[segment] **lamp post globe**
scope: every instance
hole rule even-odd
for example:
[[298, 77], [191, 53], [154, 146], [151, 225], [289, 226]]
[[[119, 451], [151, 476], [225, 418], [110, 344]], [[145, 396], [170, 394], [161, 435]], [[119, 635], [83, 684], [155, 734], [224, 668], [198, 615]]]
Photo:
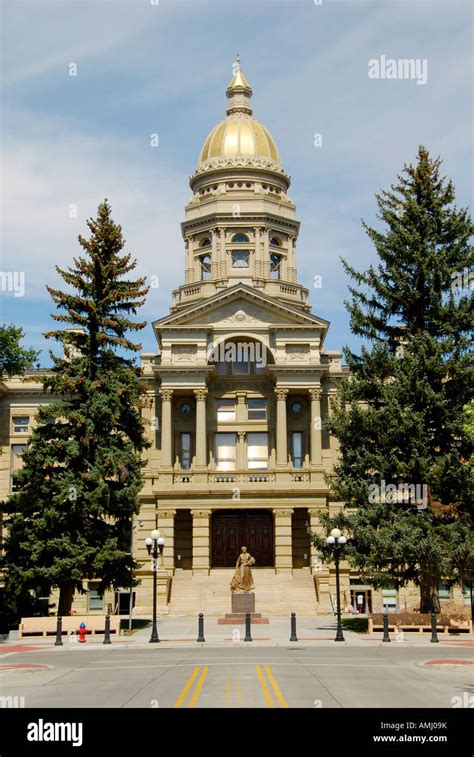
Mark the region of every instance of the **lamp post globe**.
[[326, 544], [330, 547], [334, 557], [336, 576], [336, 589], [337, 611], [337, 628], [335, 641], [345, 641], [342, 630], [341, 613], [340, 590], [340, 575], [339, 568], [340, 554], [342, 549], [347, 542], [347, 538], [341, 534], [341, 530], [337, 528], [333, 528], [326, 539]]
[[153, 529], [150, 534], [145, 540], [146, 547], [149, 555], [152, 554], [153, 562], [153, 615], [151, 636], [149, 642], [152, 643], [159, 643], [159, 638], [157, 628], [157, 581], [158, 559], [158, 554], [162, 556], [165, 543], [165, 539], [161, 535], [159, 529]]

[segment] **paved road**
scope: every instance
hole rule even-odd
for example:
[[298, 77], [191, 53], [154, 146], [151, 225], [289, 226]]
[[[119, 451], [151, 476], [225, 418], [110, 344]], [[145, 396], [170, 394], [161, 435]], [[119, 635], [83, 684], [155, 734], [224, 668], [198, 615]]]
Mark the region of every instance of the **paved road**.
[[422, 663], [435, 659], [473, 661], [473, 649], [465, 646], [406, 646], [395, 644], [379, 646], [309, 645], [265, 647], [230, 643], [225, 647], [167, 648], [163, 645], [129, 648], [72, 645], [64, 648], [50, 647], [34, 651], [0, 655], [0, 665], [39, 664], [51, 667], [35, 670], [14, 668], [0, 672], [0, 696], [24, 696], [25, 707], [87, 707], [202, 708], [221, 707], [284, 708], [288, 707], [317, 708], [371, 707], [452, 708], [452, 697], [466, 697], [474, 693], [471, 665], [444, 665], [438, 668], [427, 668]]

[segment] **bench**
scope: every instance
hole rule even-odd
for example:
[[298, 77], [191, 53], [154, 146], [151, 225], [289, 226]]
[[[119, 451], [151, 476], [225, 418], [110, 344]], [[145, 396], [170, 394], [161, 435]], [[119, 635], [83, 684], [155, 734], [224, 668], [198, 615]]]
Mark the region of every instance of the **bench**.
[[[57, 625], [57, 616], [39, 616], [22, 618], [19, 627], [19, 639], [28, 636], [40, 635], [44, 637], [51, 635], [56, 635]], [[86, 623], [86, 633], [92, 635], [105, 634], [105, 615], [75, 615], [62, 618], [62, 630], [63, 634], [67, 634], [78, 629], [81, 622]], [[120, 633], [120, 616], [110, 616], [110, 632], [119, 635]]]
[[[388, 631], [400, 631], [424, 633], [426, 631], [431, 633], [431, 616], [427, 614], [421, 614], [417, 619], [409, 618], [404, 618], [402, 614], [394, 613], [388, 613]], [[436, 618], [437, 631], [440, 631], [447, 635], [451, 631], [458, 633], [465, 632], [472, 635], [472, 619], [452, 618], [446, 615], [438, 614]], [[370, 634], [376, 631], [383, 631], [383, 613], [375, 613], [368, 616], [368, 633]]]

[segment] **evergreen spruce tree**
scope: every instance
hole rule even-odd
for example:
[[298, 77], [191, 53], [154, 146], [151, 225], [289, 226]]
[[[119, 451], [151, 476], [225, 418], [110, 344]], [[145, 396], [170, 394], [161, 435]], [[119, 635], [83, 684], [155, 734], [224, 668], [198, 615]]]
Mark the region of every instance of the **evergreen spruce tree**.
[[39, 352], [33, 349], [23, 348], [20, 343], [21, 339], [25, 336], [22, 329], [14, 326], [4, 324], [0, 326], [0, 379], [9, 376], [23, 374], [25, 370], [33, 364], [38, 357]]
[[[361, 274], [342, 261], [351, 279], [349, 309], [352, 331], [366, 340], [360, 354], [344, 349], [350, 375], [341, 385], [328, 428], [340, 442], [340, 457], [333, 476], [328, 478], [336, 498], [346, 506], [337, 518], [322, 517], [326, 527], [343, 526], [351, 537], [346, 553], [351, 564], [375, 587], [413, 583], [420, 587], [420, 611], [439, 609], [437, 590], [440, 580], [461, 581], [473, 572], [472, 519], [472, 479], [469, 472], [470, 443], [466, 429], [465, 406], [472, 397], [471, 342], [473, 316], [471, 292], [461, 286], [474, 261], [469, 243], [472, 229], [467, 211], [455, 207], [453, 183], [440, 176], [440, 159], [432, 159], [426, 149], [420, 145], [416, 166], [406, 166], [391, 190], [376, 195], [382, 229], [363, 225], [378, 253], [379, 263]], [[326, 547], [314, 536], [315, 543], [328, 558]]]
[[67, 328], [50, 331], [47, 335], [62, 345], [62, 356], [51, 355], [54, 368], [42, 381], [50, 403], [41, 407], [20, 471], [14, 478], [15, 491], [4, 507], [8, 515], [4, 562], [7, 588], [18, 600], [39, 587], [43, 596], [56, 586], [60, 593], [58, 614], [69, 614], [75, 590], [83, 591], [83, 579], [97, 579], [100, 592], [111, 586], [131, 585], [134, 562], [130, 552], [130, 526], [132, 514], [138, 512], [137, 496], [142, 486], [141, 453], [147, 445], [141, 415], [143, 388], [139, 369], [128, 353], [138, 351], [142, 346], [131, 341], [126, 334], [142, 329], [146, 324], [130, 319], [145, 300], [147, 289], [143, 278], [128, 278], [136, 263], [129, 254], [121, 254], [124, 244], [121, 227], [112, 221], [109, 203], [105, 200], [98, 208], [97, 218], [88, 221], [90, 238], [78, 237], [85, 254], [74, 259], [74, 265], [66, 270], [56, 268], [70, 289], [66, 291], [47, 288], [59, 312], [52, 317]]

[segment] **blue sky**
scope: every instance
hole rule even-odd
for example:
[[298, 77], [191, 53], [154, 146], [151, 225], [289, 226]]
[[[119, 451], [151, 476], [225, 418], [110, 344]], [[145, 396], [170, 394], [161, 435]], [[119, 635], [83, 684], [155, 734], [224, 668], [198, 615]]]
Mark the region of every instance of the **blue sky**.
[[[48, 364], [48, 345], [41, 334], [51, 327], [52, 304], [44, 286], [60, 284], [54, 265], [67, 266], [80, 251], [76, 234], [86, 232], [85, 222], [105, 196], [111, 203], [115, 220], [122, 224], [128, 249], [138, 260], [140, 274], [159, 276], [160, 287], [151, 291], [142, 315], [149, 322], [168, 313], [172, 289], [184, 282], [184, 248], [179, 227], [190, 193], [188, 182], [207, 132], [225, 115], [225, 93], [237, 51], [254, 92], [254, 115], [270, 129], [292, 181], [290, 192], [302, 225], [297, 247], [298, 279], [309, 288], [313, 311], [332, 322], [325, 347], [356, 346], [343, 304], [348, 285], [339, 260], [341, 255], [361, 270], [375, 259], [374, 251], [361, 226], [361, 219], [376, 222], [375, 192], [390, 186], [405, 163], [413, 162], [420, 142], [444, 159], [444, 173], [455, 181], [458, 205], [470, 205], [471, 135], [471, 3], [436, 0], [323, 1], [319, 6], [311, 0], [253, 0], [249, 2], [192, 0], [59, 0], [3, 0], [2, 7], [2, 245], [1, 270], [25, 272], [25, 296], [0, 292], [1, 320], [24, 326], [26, 344], [42, 349], [42, 362]], [[424, 86], [410, 80], [376, 80], [368, 78], [368, 60], [381, 57], [427, 59], [428, 79]], [[140, 336], [144, 352], [156, 349], [150, 324]], [[159, 148], [150, 147], [151, 133], [159, 134]], [[313, 288], [314, 276], [322, 275], [323, 288]], [[322, 147], [314, 147], [314, 133], [322, 134]], [[71, 204], [77, 206], [77, 218], [68, 217]], [[70, 63], [77, 65], [77, 77], [69, 76]]]

